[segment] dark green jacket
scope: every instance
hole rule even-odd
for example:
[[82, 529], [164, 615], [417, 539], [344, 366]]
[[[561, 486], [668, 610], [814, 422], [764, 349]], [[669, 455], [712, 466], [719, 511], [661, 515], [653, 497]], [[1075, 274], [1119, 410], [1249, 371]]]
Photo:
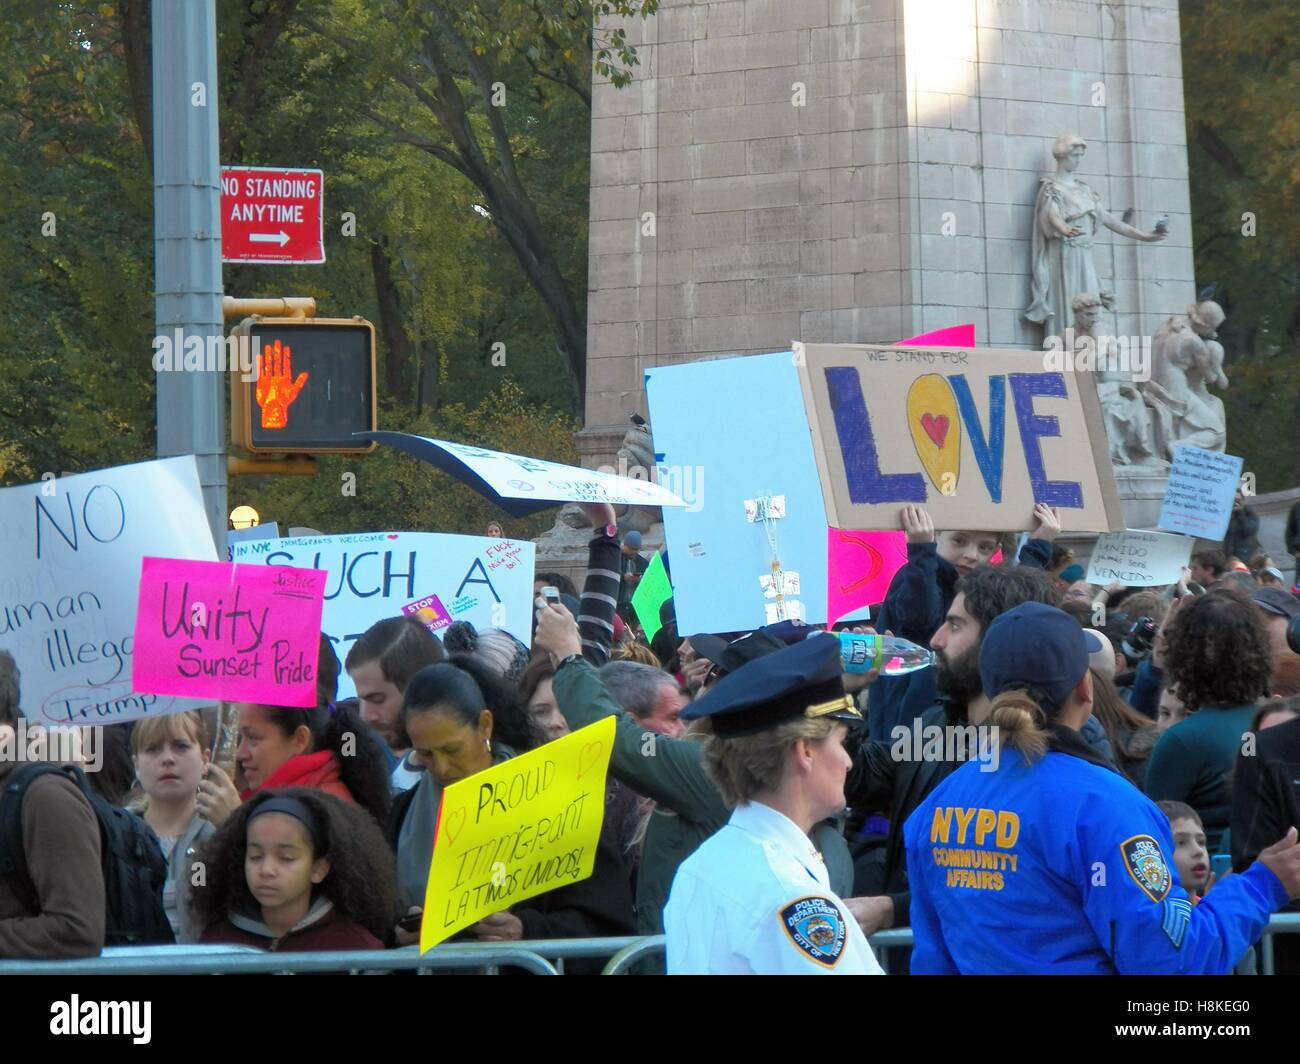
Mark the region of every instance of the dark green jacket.
[[[553, 690], [559, 707], [573, 731], [613, 715], [617, 716], [616, 735], [610, 766], [611, 774], [632, 790], [656, 802], [644, 840], [636, 898], [638, 931], [643, 934], [662, 934], [662, 914], [678, 865], [730, 818], [730, 812], [704, 768], [701, 742], [690, 739], [671, 739], [646, 730], [619, 706], [587, 661], [573, 661], [556, 674]], [[811, 837], [826, 861], [833, 892], [847, 898], [852, 890], [853, 866], [840, 826], [825, 821], [815, 827]]]

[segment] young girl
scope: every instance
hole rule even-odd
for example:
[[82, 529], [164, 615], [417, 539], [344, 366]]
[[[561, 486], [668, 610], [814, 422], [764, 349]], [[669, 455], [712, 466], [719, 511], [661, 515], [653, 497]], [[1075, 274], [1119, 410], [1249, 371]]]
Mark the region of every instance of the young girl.
[[200, 929], [192, 926], [186, 908], [179, 900], [188, 890], [193, 853], [216, 829], [198, 813], [196, 793], [209, 757], [204, 721], [199, 711], [189, 711], [160, 717], [147, 718], [136, 723], [131, 736], [135, 772], [145, 796], [133, 808], [157, 834], [168, 868], [163, 897], [165, 911], [178, 943], [195, 943]]
[[293, 788], [283, 791], [256, 794], [240, 807], [202, 850], [207, 869], [207, 885], [194, 887], [191, 894], [194, 919], [204, 929], [199, 942], [250, 945], [276, 951], [380, 950], [396, 911], [393, 859], [376, 824], [361, 809], [315, 789]]

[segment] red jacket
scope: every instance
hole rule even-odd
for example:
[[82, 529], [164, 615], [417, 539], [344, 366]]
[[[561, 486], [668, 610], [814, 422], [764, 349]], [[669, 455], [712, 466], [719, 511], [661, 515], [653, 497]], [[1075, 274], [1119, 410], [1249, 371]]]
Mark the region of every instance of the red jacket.
[[268, 927], [259, 920], [234, 913], [229, 918], [210, 925], [200, 937], [200, 943], [233, 944], [251, 946], [268, 951], [293, 952], [348, 950], [382, 950], [384, 944], [363, 927], [340, 916], [327, 899], [319, 899], [312, 907], [307, 916], [281, 938], [276, 939]]
[[356, 801], [349, 788], [341, 781], [339, 760], [331, 750], [324, 750], [309, 754], [295, 755], [282, 764], [260, 787], [244, 791], [240, 798], [246, 800], [258, 791], [296, 787], [302, 787], [320, 790], [355, 805]]

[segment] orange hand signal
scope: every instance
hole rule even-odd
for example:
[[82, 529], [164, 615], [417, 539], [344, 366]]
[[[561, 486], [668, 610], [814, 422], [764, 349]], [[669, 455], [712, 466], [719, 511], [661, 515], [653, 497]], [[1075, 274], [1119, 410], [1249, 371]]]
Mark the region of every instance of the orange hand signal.
[[293, 380], [291, 348], [284, 345], [277, 339], [273, 345], [267, 345], [258, 360], [258, 375], [255, 392], [257, 404], [261, 409], [261, 428], [266, 429], [281, 429], [287, 426], [287, 409], [295, 401], [310, 375], [304, 371]]

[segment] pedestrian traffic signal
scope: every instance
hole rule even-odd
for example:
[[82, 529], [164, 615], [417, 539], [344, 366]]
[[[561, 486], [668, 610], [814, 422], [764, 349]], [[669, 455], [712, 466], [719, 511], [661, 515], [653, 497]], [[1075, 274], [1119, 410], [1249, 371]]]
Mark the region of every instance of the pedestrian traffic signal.
[[249, 351], [252, 373], [232, 374], [231, 441], [254, 454], [277, 453], [369, 453], [377, 444], [356, 439], [353, 433], [376, 430], [376, 392], [375, 331], [371, 323], [362, 319], [264, 318], [254, 316], [238, 323], [231, 335], [238, 338], [239, 349]]

